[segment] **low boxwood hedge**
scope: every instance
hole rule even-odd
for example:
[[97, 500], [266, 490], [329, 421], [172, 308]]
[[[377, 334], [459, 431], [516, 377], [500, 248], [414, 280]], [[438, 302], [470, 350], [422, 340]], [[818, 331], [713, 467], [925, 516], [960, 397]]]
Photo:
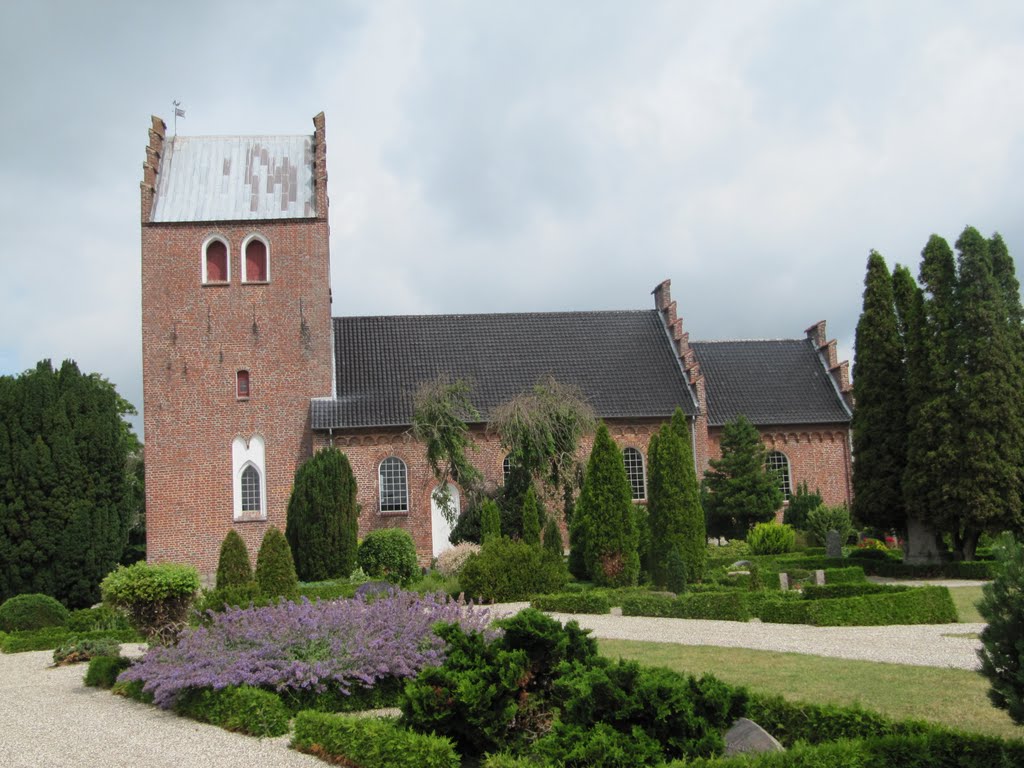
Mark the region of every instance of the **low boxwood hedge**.
[[866, 583], [866, 578], [865, 569], [859, 565], [853, 565], [851, 566], [825, 568], [824, 572], [826, 584], [835, 584]]
[[174, 707], [177, 713], [202, 722], [213, 724], [228, 730], [255, 736], [281, 736], [289, 731], [290, 714], [281, 699], [274, 693], [251, 686], [233, 686], [220, 689], [193, 689], [178, 697]]
[[87, 632], [75, 632], [63, 627], [51, 627], [34, 631], [18, 632], [9, 633], [0, 640], [0, 651], [7, 653], [14, 653], [45, 650], [52, 650], [67, 642], [77, 640], [91, 640], [103, 638], [112, 638], [122, 643], [127, 642], [141, 642], [142, 638], [133, 630], [98, 630]]
[[84, 681], [85, 686], [107, 689], [112, 688], [116, 682], [117, 676], [131, 665], [131, 659], [118, 656], [98, 656], [90, 659]]
[[415, 733], [399, 727], [393, 718], [357, 718], [341, 715], [307, 711], [302, 711], [295, 719], [292, 747], [339, 764], [360, 766], [364, 768], [459, 768], [461, 761], [451, 741], [443, 737]]
[[543, 611], [580, 614], [606, 614], [610, 612], [611, 603], [608, 597], [595, 591], [586, 592], [568, 592], [535, 596], [531, 601], [531, 607]]
[[808, 623], [818, 626], [868, 626], [957, 623], [956, 608], [947, 587], [918, 587], [894, 594], [879, 594], [837, 599], [807, 601]]
[[807, 600], [858, 597], [871, 594], [894, 594], [905, 591], [914, 587], [899, 585], [878, 584], [870, 582], [830, 583], [826, 582], [825, 586], [809, 585], [803, 588], [803, 599]]

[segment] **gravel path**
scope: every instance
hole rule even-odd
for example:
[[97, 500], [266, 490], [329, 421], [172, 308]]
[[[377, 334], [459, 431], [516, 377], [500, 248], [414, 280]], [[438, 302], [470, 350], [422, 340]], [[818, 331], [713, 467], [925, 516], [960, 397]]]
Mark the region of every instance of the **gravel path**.
[[[605, 639], [619, 639], [777, 651], [869, 661], [974, 670], [980, 667], [976, 651], [982, 646], [979, 640], [964, 635], [980, 633], [985, 624], [965, 624], [865, 627], [820, 627], [742, 622], [551, 613], [553, 617], [564, 622], [571, 619], [578, 621], [581, 627], [591, 629], [593, 636]], [[494, 616], [514, 614], [528, 603], [510, 603], [490, 607]]]

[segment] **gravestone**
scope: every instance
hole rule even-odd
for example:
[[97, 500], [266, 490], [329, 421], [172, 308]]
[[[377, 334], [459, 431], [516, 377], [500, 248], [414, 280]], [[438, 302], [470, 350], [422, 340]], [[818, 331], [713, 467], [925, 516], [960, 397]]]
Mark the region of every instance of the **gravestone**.
[[779, 742], [756, 723], [746, 718], [739, 718], [725, 735], [725, 755], [728, 756], [745, 753], [758, 753], [780, 751], [785, 751]]
[[780, 590], [785, 591], [789, 591], [789, 578], [788, 574], [784, 573], [779, 573]]
[[728, 570], [732, 571], [745, 570], [749, 569], [753, 564], [751, 561], [745, 560], [738, 560], [729, 566]]
[[826, 557], [831, 558], [842, 558], [842, 543], [840, 535], [838, 531], [833, 529], [828, 531], [826, 535]]
[[825, 585], [825, 574], [824, 570], [819, 569], [814, 571], [814, 582], [816, 586], [821, 586]]

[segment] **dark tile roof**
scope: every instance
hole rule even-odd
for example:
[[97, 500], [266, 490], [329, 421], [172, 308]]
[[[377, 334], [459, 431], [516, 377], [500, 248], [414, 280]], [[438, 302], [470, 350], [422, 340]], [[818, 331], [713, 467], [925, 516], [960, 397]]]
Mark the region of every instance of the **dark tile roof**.
[[792, 340], [691, 342], [705, 380], [709, 425], [722, 425], [741, 414], [757, 425], [770, 425], [849, 422], [850, 414], [810, 340]]
[[580, 389], [600, 418], [669, 417], [677, 406], [691, 416], [697, 409], [658, 313], [652, 310], [550, 313], [355, 317], [334, 318], [336, 381], [336, 397], [312, 400], [313, 429], [401, 426], [411, 422], [414, 392], [420, 384], [443, 374], [470, 384], [470, 398], [485, 420], [495, 407], [528, 390], [546, 374]]

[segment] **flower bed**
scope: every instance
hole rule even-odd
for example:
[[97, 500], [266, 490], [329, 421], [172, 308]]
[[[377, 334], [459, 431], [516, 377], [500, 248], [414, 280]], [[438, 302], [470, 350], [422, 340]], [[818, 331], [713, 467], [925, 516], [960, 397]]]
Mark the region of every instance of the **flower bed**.
[[354, 688], [370, 688], [378, 682], [414, 676], [423, 666], [441, 663], [444, 644], [431, 630], [437, 622], [458, 622], [468, 630], [484, 630], [489, 620], [485, 612], [475, 612], [441, 594], [422, 596], [413, 593], [395, 592], [370, 602], [359, 599], [312, 603], [306, 600], [253, 609], [231, 609], [213, 616], [210, 625], [185, 632], [175, 645], [152, 647], [142, 659], [119, 676], [121, 682], [141, 681], [160, 707], [171, 708], [182, 693], [196, 689], [218, 690], [231, 686], [249, 685], [300, 698], [317, 693], [337, 692], [347, 696]]

